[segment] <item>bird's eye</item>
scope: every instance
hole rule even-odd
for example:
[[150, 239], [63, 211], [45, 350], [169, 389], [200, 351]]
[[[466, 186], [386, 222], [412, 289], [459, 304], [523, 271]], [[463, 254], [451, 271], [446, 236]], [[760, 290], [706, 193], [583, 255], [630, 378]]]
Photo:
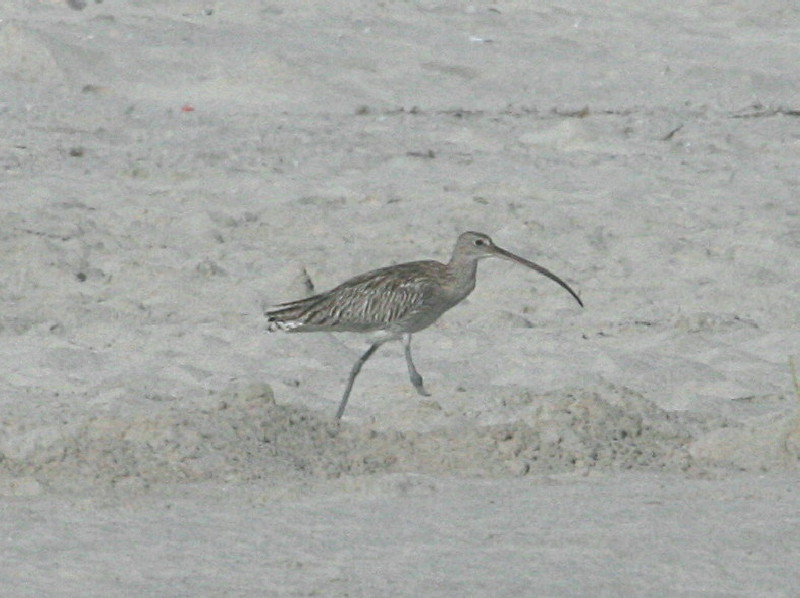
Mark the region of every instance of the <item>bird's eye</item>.
[[477, 246], [483, 246], [486, 244], [484, 240], [482, 239], [477, 239], [474, 241], [474, 245]]

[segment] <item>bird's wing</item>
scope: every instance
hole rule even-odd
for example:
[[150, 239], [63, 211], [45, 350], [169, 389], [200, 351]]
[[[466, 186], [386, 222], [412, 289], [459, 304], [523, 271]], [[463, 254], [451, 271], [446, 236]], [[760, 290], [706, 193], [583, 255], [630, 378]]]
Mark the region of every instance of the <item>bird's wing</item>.
[[435, 280], [429, 268], [424, 267], [430, 262], [416, 262], [378, 269], [351, 279], [328, 292], [305, 299], [280, 305], [267, 311], [266, 315], [275, 328], [294, 331], [340, 331], [365, 332], [382, 329], [411, 317], [424, 307], [435, 291]]

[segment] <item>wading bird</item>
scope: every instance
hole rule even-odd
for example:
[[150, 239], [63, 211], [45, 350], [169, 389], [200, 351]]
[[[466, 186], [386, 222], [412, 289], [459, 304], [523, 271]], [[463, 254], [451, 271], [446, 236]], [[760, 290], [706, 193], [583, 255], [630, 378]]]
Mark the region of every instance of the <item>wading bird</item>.
[[459, 236], [449, 262], [445, 264], [431, 260], [410, 262], [377, 269], [355, 277], [327, 292], [268, 308], [265, 312], [269, 331], [310, 332], [314, 331], [373, 333], [375, 339], [367, 350], [353, 365], [336, 414], [337, 420], [342, 417], [355, 380], [364, 364], [383, 343], [393, 340], [402, 340], [408, 371], [412, 385], [420, 395], [429, 396], [423, 385], [423, 379], [414, 366], [410, 345], [412, 334], [427, 328], [445, 312], [467, 297], [475, 287], [477, 264], [482, 258], [497, 257], [518, 263], [534, 270], [556, 282], [569, 292], [582, 307], [582, 300], [565, 282], [547, 269], [496, 246], [488, 235], [476, 232], [465, 232]]

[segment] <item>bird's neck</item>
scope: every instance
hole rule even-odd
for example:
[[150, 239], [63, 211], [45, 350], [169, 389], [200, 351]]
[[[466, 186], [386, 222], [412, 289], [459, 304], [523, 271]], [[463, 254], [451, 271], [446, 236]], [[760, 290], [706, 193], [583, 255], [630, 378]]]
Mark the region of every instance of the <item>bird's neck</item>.
[[452, 282], [451, 282], [453, 293], [459, 297], [459, 300], [465, 297], [471, 293], [475, 286], [477, 266], [477, 260], [464, 258], [461, 256], [454, 256], [447, 265], [448, 274]]

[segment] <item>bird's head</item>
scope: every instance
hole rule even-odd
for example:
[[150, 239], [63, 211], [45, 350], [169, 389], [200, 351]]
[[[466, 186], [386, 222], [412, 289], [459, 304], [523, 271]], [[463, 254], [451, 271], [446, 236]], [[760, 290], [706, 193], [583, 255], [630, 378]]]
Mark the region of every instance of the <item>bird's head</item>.
[[475, 261], [490, 257], [496, 257], [517, 263], [532, 269], [549, 278], [567, 290], [579, 304], [583, 306], [581, 299], [564, 281], [544, 267], [525, 259], [497, 246], [487, 234], [467, 230], [459, 236], [453, 254], [453, 259], [465, 259]]

